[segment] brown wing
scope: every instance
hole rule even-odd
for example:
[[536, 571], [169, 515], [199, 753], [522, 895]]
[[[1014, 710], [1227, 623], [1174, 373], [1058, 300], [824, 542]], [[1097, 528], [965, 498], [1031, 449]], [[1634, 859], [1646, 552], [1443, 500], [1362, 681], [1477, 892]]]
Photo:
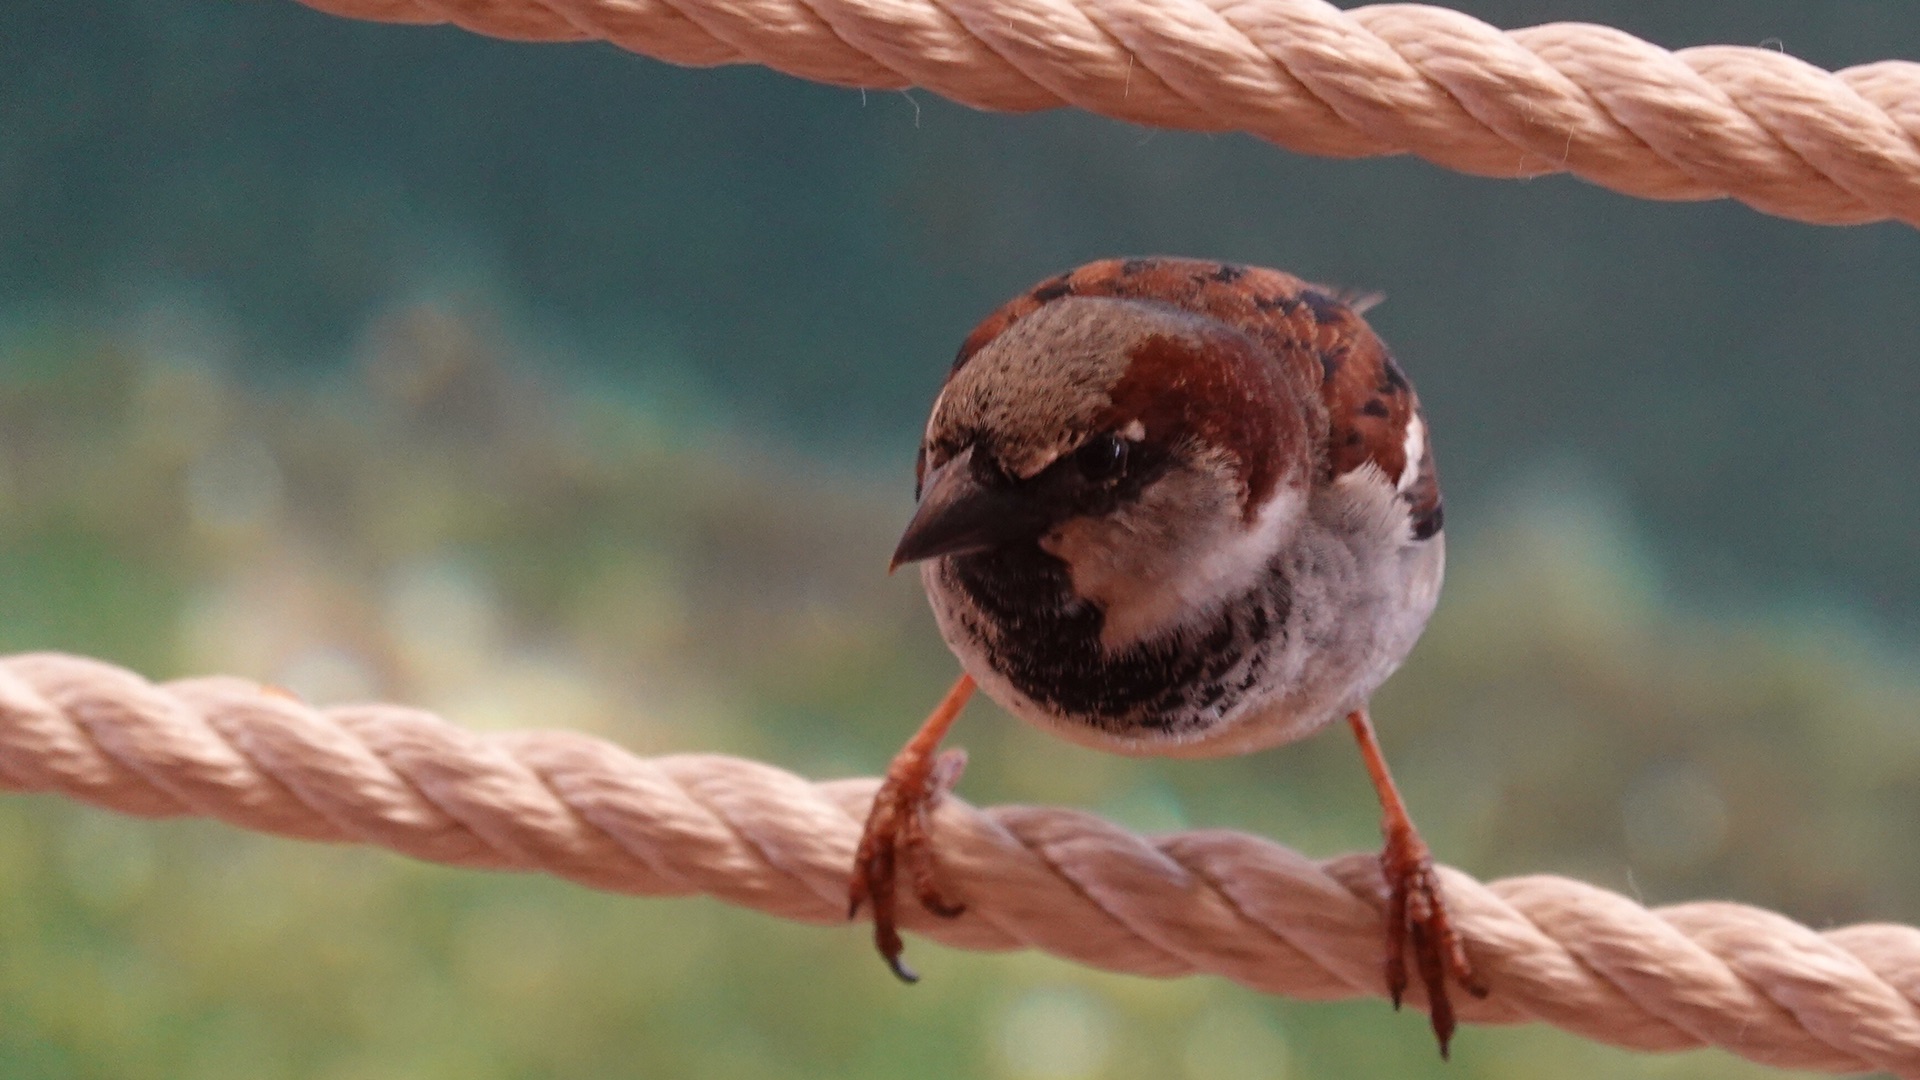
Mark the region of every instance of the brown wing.
[[1277, 270], [1179, 258], [1104, 259], [1045, 280], [990, 314], [964, 340], [953, 366], [954, 372], [1016, 320], [1063, 296], [1108, 297], [1154, 301], [1219, 319], [1270, 349], [1304, 400], [1319, 400], [1322, 410], [1308, 410], [1327, 479], [1336, 479], [1372, 463], [1409, 503], [1415, 539], [1425, 539], [1441, 529], [1442, 502], [1428, 434], [1415, 391], [1383, 343], [1354, 308], [1331, 291]]

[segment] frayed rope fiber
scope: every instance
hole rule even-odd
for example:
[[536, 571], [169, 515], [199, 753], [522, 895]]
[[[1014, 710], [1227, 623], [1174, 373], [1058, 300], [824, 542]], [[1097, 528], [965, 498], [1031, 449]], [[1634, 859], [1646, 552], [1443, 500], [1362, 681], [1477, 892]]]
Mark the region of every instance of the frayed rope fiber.
[[[597, 889], [654, 897], [703, 894], [786, 918], [824, 924], [844, 921], [849, 871], [875, 779], [811, 782], [769, 765], [719, 755], [634, 756], [603, 740], [561, 731], [474, 734], [420, 710], [384, 704], [313, 708], [274, 688], [223, 676], [158, 684], [98, 660], [47, 653], [0, 658], [0, 788], [51, 794], [142, 817], [196, 816], [299, 839], [376, 845], [420, 859], [474, 868], [551, 873]], [[1870, 924], [1816, 932], [1773, 913], [1733, 903], [1694, 903], [1648, 910], [1622, 896], [1568, 879], [1536, 875], [1483, 884], [1443, 867], [1448, 895], [1492, 996], [1457, 1003], [1466, 1022], [1544, 1021], [1599, 1042], [1648, 1051], [1715, 1045], [1761, 1063], [1834, 1072], [1881, 1071], [1920, 1080], [1920, 929]], [[958, 949], [1032, 948], [1103, 969], [1162, 977], [1208, 972], [1264, 992], [1318, 1000], [1382, 994], [1380, 874], [1371, 853], [1315, 861], [1267, 840], [1219, 829], [1140, 838], [1085, 812], [1043, 807], [976, 808], [950, 798], [938, 810], [939, 861], [965, 916], [945, 921], [906, 907], [907, 927]]]

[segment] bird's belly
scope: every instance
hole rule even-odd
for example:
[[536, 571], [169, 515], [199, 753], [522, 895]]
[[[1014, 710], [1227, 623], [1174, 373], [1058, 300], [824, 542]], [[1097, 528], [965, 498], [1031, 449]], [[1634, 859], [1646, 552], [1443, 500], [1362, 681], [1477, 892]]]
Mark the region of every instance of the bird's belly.
[[1061, 574], [1051, 574], [1043, 563], [1002, 567], [935, 559], [923, 568], [923, 578], [943, 637], [986, 694], [1014, 715], [1076, 743], [1123, 754], [1187, 757], [1226, 756], [1272, 747], [1310, 735], [1363, 703], [1402, 660], [1424, 626], [1438, 592], [1444, 554], [1438, 535], [1425, 542], [1369, 553], [1343, 540], [1305, 541], [1277, 564], [1274, 580], [1178, 632], [1114, 653], [1100, 645], [1100, 613], [1072, 597]]

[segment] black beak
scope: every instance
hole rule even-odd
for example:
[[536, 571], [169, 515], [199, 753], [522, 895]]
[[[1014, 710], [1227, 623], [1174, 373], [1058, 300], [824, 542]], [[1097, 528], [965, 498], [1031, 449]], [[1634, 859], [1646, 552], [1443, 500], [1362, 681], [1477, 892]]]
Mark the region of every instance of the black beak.
[[905, 564], [939, 556], [966, 554], [991, 549], [1005, 543], [1038, 535], [1051, 521], [1032, 494], [1017, 486], [987, 485], [980, 480], [973, 465], [974, 448], [970, 447], [926, 475], [918, 508], [905, 530], [892, 557], [889, 572]]

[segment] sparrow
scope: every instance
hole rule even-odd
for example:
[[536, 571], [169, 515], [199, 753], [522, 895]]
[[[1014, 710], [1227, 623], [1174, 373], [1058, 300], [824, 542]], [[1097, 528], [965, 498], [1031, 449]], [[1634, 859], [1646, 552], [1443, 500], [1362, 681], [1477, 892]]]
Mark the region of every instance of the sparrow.
[[1164, 257], [1102, 260], [1043, 281], [993, 312], [966, 337], [933, 405], [915, 465], [917, 507], [892, 557], [892, 567], [916, 562], [940, 632], [965, 673], [890, 765], [867, 819], [850, 886], [850, 916], [871, 903], [876, 945], [896, 975], [911, 983], [897, 926], [899, 875], [927, 910], [949, 917], [963, 912], [939, 887], [930, 814], [964, 769], [965, 754], [939, 745], [976, 685], [1010, 713], [1076, 743], [1121, 754], [1202, 757], [1249, 753], [1297, 740], [1346, 719], [1383, 808], [1386, 986], [1397, 1009], [1408, 984], [1409, 960], [1421, 979], [1443, 1058], [1455, 1026], [1449, 983], [1483, 997], [1425, 845], [1393, 783], [1368, 714], [1368, 700], [1419, 638], [1439, 596], [1444, 566], [1443, 505], [1427, 426], [1412, 384], [1361, 315], [1373, 303], [1266, 268]]

